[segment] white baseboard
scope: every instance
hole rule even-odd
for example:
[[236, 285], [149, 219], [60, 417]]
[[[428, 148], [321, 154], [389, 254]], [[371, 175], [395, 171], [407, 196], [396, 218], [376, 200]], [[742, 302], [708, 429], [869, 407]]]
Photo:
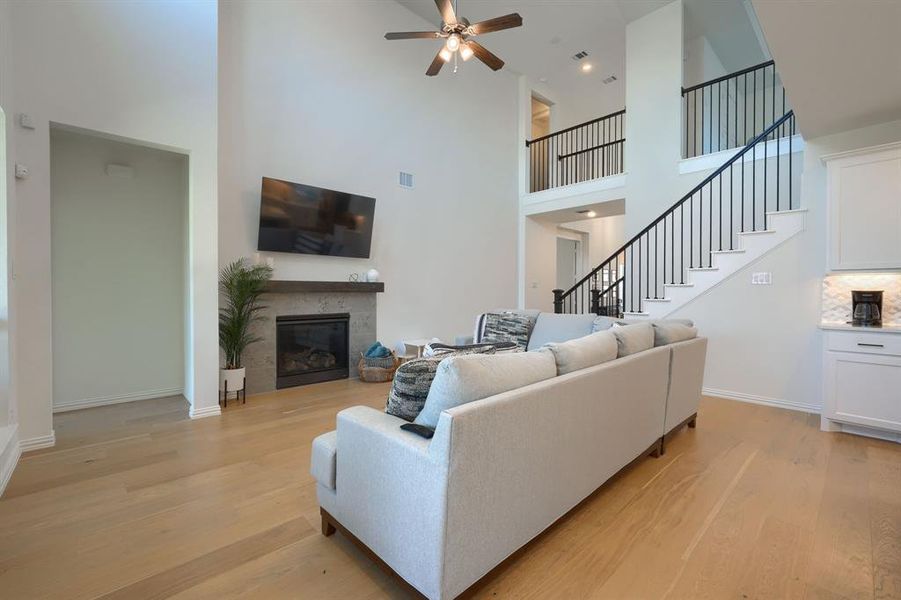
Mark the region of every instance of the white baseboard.
[[702, 390], [702, 394], [716, 397], [785, 409], [817, 414], [821, 413], [821, 406], [810, 405], [786, 400], [761, 396], [726, 390], [704, 387]]
[[51, 431], [49, 435], [36, 437], [27, 439], [20, 439], [19, 444], [20, 451], [23, 453], [39, 449], [53, 447], [55, 444], [55, 431]]
[[54, 405], [53, 412], [56, 413], [130, 402], [172, 396], [183, 394], [184, 389], [180, 387], [137, 392], [130, 394], [90, 398], [66, 402]]
[[0, 440], [0, 497], [3, 494], [21, 455], [21, 451], [18, 436], [18, 429], [17, 425], [11, 425], [5, 428], [9, 430], [4, 435], [5, 440]]
[[219, 416], [221, 415], [221, 408], [218, 404], [214, 406], [195, 408], [192, 404], [189, 410], [189, 415], [191, 419], [196, 419], [208, 417]]

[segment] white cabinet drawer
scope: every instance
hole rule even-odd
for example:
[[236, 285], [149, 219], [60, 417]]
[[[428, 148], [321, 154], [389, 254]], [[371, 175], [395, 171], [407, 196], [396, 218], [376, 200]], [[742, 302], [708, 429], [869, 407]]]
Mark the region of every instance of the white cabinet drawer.
[[901, 431], [901, 357], [872, 355], [829, 351], [826, 356], [825, 367], [825, 391], [824, 416], [830, 419], [888, 430]]
[[851, 352], [897, 356], [901, 356], [901, 334], [895, 333], [890, 333], [846, 331], [829, 331], [827, 335], [826, 349], [834, 351]]

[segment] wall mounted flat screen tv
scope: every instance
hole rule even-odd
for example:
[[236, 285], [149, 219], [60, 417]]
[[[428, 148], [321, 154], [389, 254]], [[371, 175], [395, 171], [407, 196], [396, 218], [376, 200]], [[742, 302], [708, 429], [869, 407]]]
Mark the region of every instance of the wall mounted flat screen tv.
[[258, 250], [267, 251], [363, 258], [369, 258], [374, 214], [375, 199], [352, 194], [265, 177], [262, 181], [258, 243]]

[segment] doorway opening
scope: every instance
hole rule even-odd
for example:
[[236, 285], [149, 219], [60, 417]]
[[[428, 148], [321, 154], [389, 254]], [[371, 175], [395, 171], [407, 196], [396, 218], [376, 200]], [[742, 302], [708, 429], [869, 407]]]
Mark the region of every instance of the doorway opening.
[[50, 138], [53, 413], [150, 399], [167, 398], [153, 409], [177, 413], [181, 419], [189, 407], [184, 399], [188, 312], [188, 156], [58, 124], [51, 125]]
[[531, 99], [531, 139], [542, 137], [549, 134], [551, 131], [550, 126], [551, 107], [550, 103], [532, 94]]
[[556, 284], [558, 289], [568, 290], [581, 278], [583, 269], [582, 264], [582, 243], [580, 239], [558, 236], [556, 242]]

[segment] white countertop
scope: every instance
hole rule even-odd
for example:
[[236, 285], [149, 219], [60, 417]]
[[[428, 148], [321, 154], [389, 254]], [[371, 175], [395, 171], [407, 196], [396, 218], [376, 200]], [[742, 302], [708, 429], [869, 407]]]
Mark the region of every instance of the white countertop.
[[824, 330], [843, 331], [852, 331], [860, 333], [901, 333], [901, 325], [885, 325], [881, 327], [867, 327], [855, 326], [845, 323], [820, 323], [819, 328]]

